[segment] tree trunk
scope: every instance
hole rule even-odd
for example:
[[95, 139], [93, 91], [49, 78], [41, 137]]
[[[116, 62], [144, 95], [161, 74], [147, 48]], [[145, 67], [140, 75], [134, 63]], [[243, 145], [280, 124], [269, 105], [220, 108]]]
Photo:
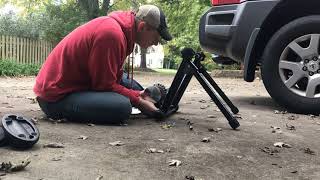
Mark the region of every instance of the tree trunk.
[[141, 48], [140, 47], [141, 51], [141, 54], [140, 52], [141, 56], [140, 68], [147, 68], [146, 63], [146, 55], [147, 49]]
[[102, 9], [102, 10], [105, 16], [106, 14], [107, 16], [109, 9], [110, 0], [103, 0]]
[[78, 0], [78, 4], [85, 10], [87, 14], [87, 18], [90, 20], [91, 20], [99, 16], [99, 1], [97, 0]]

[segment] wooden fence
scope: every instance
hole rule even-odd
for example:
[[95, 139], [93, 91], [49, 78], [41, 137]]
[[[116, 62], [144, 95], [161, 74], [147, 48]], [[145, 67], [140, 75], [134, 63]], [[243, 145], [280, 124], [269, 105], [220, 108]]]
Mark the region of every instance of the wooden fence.
[[14, 60], [15, 61], [19, 63], [30, 64], [42, 64], [53, 48], [53, 44], [51, 43], [40, 40], [35, 40], [27, 38], [23, 38], [10, 36], [6, 36], [2, 35], [1, 37], [0, 35], [0, 59]]

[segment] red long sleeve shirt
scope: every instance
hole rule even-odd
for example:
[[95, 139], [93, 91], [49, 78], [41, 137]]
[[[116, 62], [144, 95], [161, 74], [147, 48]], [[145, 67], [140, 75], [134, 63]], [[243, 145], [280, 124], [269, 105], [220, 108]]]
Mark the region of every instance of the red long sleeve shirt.
[[59, 100], [69, 93], [83, 91], [110, 91], [118, 93], [128, 97], [134, 105], [139, 101], [139, 91], [130, 90], [124, 87], [119, 84], [123, 73], [122, 67], [127, 56], [133, 51], [135, 40], [135, 29], [134, 14], [131, 12], [122, 12], [115, 12], [107, 16], [97, 18], [77, 28], [64, 38], [53, 50], [47, 58], [40, 71], [36, 79], [35, 85], [33, 89], [36, 95], [45, 100], [50, 102], [54, 102]]

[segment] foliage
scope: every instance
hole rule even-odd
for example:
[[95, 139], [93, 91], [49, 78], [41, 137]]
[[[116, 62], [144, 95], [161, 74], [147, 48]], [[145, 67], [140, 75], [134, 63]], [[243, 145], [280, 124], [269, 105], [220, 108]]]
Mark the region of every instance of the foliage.
[[45, 22], [50, 22], [42, 26], [43, 35], [42, 33], [42, 38], [48, 41], [52, 42], [57, 43], [62, 39], [74, 29], [88, 21], [86, 12], [81, 10], [81, 9], [76, 2], [72, 1], [69, 1], [63, 4], [57, 5], [53, 3], [49, 3], [45, 5], [45, 9], [46, 13], [44, 19]]
[[37, 39], [38, 37], [39, 39], [40, 31], [39, 27], [41, 27], [41, 15], [36, 13], [30, 14], [26, 17], [24, 17], [18, 16], [12, 13], [8, 13], [10, 14], [0, 15], [0, 34], [7, 35], [11, 35], [21, 37], [25, 37]]
[[[25, 37], [38, 38], [57, 43], [75, 28], [95, 17], [105, 15], [109, 12], [119, 10], [126, 10], [135, 9], [140, 5], [148, 3], [158, 5], [163, 10], [167, 17], [169, 29], [174, 38], [173, 40], [164, 44], [165, 58], [165, 63], [170, 64], [170, 68], [177, 68], [181, 61], [180, 52], [184, 47], [191, 47], [197, 51], [201, 51], [198, 38], [198, 29], [200, 17], [210, 6], [210, 0], [129, 0], [113, 0], [111, 5], [109, 0], [23, 0], [0, 0], [0, 6], [10, 2], [17, 6], [24, 8], [24, 12], [19, 15], [13, 14], [0, 15], [0, 34], [7, 34]], [[209, 53], [204, 63], [208, 70], [212, 68], [218, 68], [218, 65], [214, 64]]]
[[40, 65], [30, 64], [20, 64], [12, 60], [0, 60], [0, 76], [24, 76], [37, 75], [38, 71], [39, 73]]
[[96, 0], [77, 0], [77, 3], [85, 12], [88, 20], [90, 20], [100, 16], [106, 15], [110, 7], [110, 0], [100, 0], [102, 1]]
[[202, 0], [192, 0], [194, 1], [186, 0], [172, 0], [168, 1], [162, 0], [155, 0], [155, 4], [159, 5], [167, 16], [170, 31], [174, 38], [172, 41], [168, 42], [165, 48], [166, 54], [169, 58], [174, 59], [175, 63], [179, 64], [181, 60], [180, 56], [180, 52], [184, 47], [188, 47], [192, 48], [197, 51], [201, 50], [200, 49], [198, 38], [198, 32], [199, 20], [202, 14], [210, 6], [210, 1]]

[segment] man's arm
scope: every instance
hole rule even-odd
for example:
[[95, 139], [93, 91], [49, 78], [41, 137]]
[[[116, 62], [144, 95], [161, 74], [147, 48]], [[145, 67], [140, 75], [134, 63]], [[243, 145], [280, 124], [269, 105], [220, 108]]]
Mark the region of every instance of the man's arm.
[[122, 33], [114, 30], [103, 29], [95, 33], [92, 44], [92, 47], [88, 64], [89, 68], [89, 73], [91, 77], [91, 86], [93, 90], [102, 91], [112, 91], [123, 95], [129, 98], [133, 104], [138, 104], [139, 100], [140, 91], [137, 91], [125, 88], [125, 87], [117, 83], [118, 74], [121, 68], [121, 64], [122, 64], [126, 57], [126, 42]]

